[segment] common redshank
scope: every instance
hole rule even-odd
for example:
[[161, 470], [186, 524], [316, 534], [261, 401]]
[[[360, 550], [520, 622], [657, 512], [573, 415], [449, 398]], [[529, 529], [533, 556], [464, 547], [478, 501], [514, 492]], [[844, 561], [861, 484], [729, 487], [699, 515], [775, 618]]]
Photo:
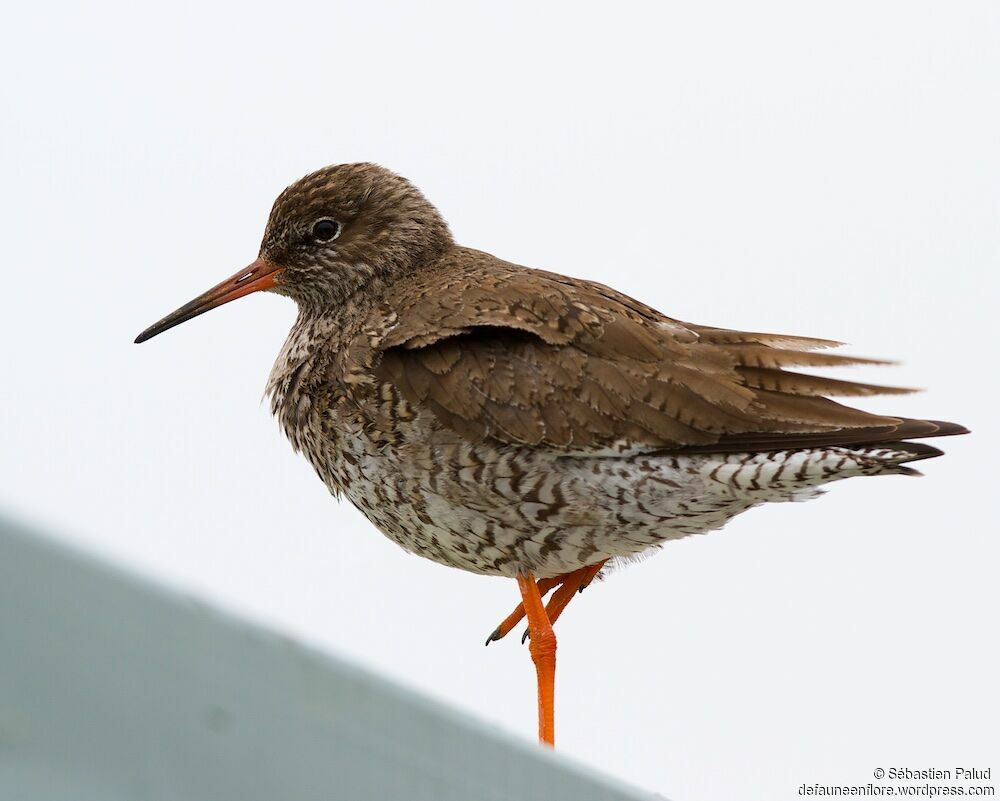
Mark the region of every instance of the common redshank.
[[526, 614], [537, 678], [540, 741], [554, 743], [555, 620], [575, 593], [590, 583], [608, 560], [626, 560], [671, 540], [718, 529], [735, 515], [761, 503], [813, 498], [825, 483], [854, 476], [916, 473], [907, 463], [940, 455], [942, 451], [907, 439], [967, 433], [957, 424], [877, 415], [836, 403], [825, 396], [862, 396], [910, 391], [804, 374], [786, 369], [884, 363], [825, 351], [841, 343], [808, 337], [736, 331], [680, 322], [604, 285], [516, 265], [455, 243], [442, 216], [409, 181], [375, 164], [347, 164], [322, 168], [285, 189], [273, 205], [257, 260], [138, 335], [138, 343], [235, 298], [263, 290], [289, 296], [298, 303], [298, 317], [267, 381], [271, 407], [292, 446], [306, 456], [334, 496], [346, 495], [381, 532], [410, 552], [474, 573], [516, 578], [522, 602], [486, 641], [500, 639]]

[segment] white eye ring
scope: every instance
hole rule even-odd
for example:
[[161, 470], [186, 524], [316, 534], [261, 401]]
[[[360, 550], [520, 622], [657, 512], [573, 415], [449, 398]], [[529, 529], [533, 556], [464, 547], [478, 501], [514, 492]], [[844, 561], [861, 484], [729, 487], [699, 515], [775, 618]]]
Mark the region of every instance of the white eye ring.
[[324, 218], [315, 222], [312, 229], [312, 235], [317, 241], [324, 242], [329, 242], [340, 236], [342, 226], [336, 221], [328, 218]]

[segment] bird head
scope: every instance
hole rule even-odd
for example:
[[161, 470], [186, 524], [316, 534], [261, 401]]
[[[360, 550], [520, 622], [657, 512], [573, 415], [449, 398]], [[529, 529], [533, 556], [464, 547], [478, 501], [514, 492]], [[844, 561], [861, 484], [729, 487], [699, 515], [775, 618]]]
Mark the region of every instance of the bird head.
[[148, 328], [135, 339], [138, 343], [214, 308], [256, 291], [271, 291], [291, 297], [304, 309], [316, 311], [335, 307], [378, 281], [388, 280], [436, 260], [452, 245], [451, 232], [438, 212], [409, 181], [375, 164], [362, 163], [328, 166], [306, 176], [284, 190], [273, 204], [257, 260]]

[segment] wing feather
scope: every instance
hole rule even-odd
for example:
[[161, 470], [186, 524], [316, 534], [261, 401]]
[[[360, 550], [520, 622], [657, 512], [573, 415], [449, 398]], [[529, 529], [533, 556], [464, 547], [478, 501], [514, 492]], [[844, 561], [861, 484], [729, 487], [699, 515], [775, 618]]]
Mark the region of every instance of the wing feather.
[[874, 414], [833, 402], [825, 395], [869, 395], [912, 391], [791, 372], [784, 368], [885, 364], [881, 361], [817, 351], [841, 345], [832, 340], [704, 327], [676, 321], [607, 287], [512, 265], [476, 251], [456, 249], [449, 261], [393, 289], [388, 301], [399, 321], [381, 343], [375, 375], [395, 385], [406, 400], [431, 411], [440, 424], [472, 440], [490, 439], [502, 444], [544, 446], [577, 454], [608, 450], [695, 450], [764, 447], [774, 449], [805, 442], [823, 444], [941, 428]]

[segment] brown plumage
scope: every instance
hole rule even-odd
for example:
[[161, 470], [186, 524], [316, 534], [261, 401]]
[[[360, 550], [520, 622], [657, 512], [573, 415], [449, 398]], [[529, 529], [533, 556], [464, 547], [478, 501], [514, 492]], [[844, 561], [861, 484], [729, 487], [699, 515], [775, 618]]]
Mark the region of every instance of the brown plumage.
[[[373, 164], [326, 167], [292, 185], [275, 201], [257, 261], [139, 335], [138, 342], [239, 296], [265, 289], [293, 297], [300, 314], [274, 366], [268, 386], [273, 411], [295, 448], [303, 452], [332, 492], [346, 495], [385, 534], [411, 552], [472, 572], [517, 577], [525, 603], [489, 639], [499, 639], [527, 612], [539, 677], [541, 738], [551, 743], [554, 640], [550, 626], [576, 590], [586, 587], [608, 559], [629, 558], [672, 539], [717, 529], [737, 514], [761, 503], [812, 498], [825, 483], [852, 476], [915, 473], [906, 463], [939, 455], [938, 449], [905, 439], [965, 433], [959, 425], [878, 415], [835, 402], [827, 396], [860, 396], [911, 391], [800, 373], [800, 369], [883, 363], [829, 352], [836, 342], [806, 337], [734, 331], [681, 322], [601, 284], [522, 267], [455, 244], [441, 215], [408, 181]], [[541, 593], [556, 588], [547, 608], [541, 607]]]
[[785, 366], [863, 364], [873, 360], [813, 353], [806, 349], [839, 344], [810, 338], [719, 330], [678, 322], [606, 286], [513, 265], [477, 251], [456, 247], [447, 256], [390, 288], [385, 300], [400, 320], [383, 342], [374, 375], [395, 385], [410, 402], [426, 406], [441, 423], [470, 438], [575, 451], [621, 447], [682, 451], [688, 447], [722, 446], [721, 453], [762, 440], [782, 448], [781, 435], [795, 435], [796, 447], [808, 447], [813, 433], [823, 445], [883, 441], [955, 431], [903, 425], [901, 418], [878, 416], [829, 401], [824, 395], [900, 394], [913, 390], [831, 379], [784, 370]]

